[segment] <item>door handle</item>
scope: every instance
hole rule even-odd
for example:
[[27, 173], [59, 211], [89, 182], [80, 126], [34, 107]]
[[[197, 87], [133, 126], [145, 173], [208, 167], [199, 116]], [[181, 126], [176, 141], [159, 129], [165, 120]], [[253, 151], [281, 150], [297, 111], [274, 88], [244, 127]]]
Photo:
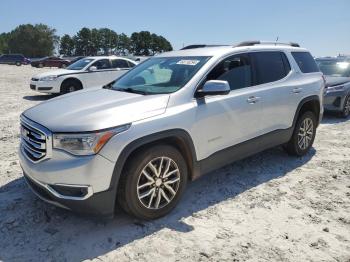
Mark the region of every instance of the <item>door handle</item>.
[[293, 93], [297, 94], [302, 92], [302, 88], [294, 88], [293, 91]]
[[250, 96], [247, 100], [248, 103], [250, 104], [254, 104], [260, 100], [260, 97]]

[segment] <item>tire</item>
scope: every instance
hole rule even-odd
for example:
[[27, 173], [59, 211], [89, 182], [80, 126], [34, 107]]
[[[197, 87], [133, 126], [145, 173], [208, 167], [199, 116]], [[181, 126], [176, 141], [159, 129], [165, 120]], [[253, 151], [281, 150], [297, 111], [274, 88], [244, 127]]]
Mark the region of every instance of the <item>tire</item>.
[[[316, 133], [316, 129], [317, 123], [315, 114], [311, 111], [307, 111], [301, 115], [298, 119], [291, 138], [290, 140], [284, 147], [288, 154], [296, 156], [302, 156], [308, 153], [313, 144], [315, 137]], [[307, 129], [305, 132], [305, 127]]]
[[60, 67], [64, 69], [68, 66], [65, 64], [61, 64], [61, 66]]
[[341, 113], [341, 116], [344, 118], [348, 118], [350, 114], [350, 95], [348, 95], [345, 99], [343, 109]]
[[[188, 174], [186, 163], [182, 155], [178, 150], [171, 146], [165, 145], [159, 145], [140, 151], [127, 163], [119, 183], [117, 199], [120, 206], [129, 214], [138, 218], [146, 220], [157, 219], [167, 214], [176, 206], [184, 192], [187, 184]], [[160, 166], [162, 167], [161, 172], [158, 171]], [[152, 170], [151, 164], [156, 168]]]
[[21, 66], [23, 64], [20, 62], [16, 62], [16, 64], [15, 62], [16, 66]]
[[43, 68], [44, 67], [43, 63], [39, 63], [38, 66], [39, 68]]
[[83, 88], [78, 80], [67, 80], [62, 83], [61, 89], [61, 93], [64, 94], [70, 93], [79, 90]]

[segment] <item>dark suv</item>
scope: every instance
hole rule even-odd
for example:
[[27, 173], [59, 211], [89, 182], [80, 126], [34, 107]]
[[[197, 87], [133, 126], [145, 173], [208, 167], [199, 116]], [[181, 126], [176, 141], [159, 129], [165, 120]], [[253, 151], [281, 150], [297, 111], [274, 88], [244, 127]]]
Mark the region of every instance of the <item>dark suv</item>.
[[1, 56], [0, 57], [0, 64], [11, 64], [19, 66], [28, 64], [30, 63], [30, 59], [27, 58], [20, 54], [5, 54]]

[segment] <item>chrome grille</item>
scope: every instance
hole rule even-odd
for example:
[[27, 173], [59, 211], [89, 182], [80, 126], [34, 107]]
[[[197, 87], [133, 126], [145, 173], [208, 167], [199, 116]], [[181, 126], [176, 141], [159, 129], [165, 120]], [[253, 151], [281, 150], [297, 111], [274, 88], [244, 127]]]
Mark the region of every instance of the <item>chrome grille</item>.
[[38, 125], [34, 125], [29, 122], [31, 121], [26, 120], [23, 118], [21, 118], [21, 147], [26, 156], [31, 160], [35, 162], [44, 159], [47, 154], [47, 135], [46, 135], [44, 130], [40, 130], [40, 126], [39, 128]]

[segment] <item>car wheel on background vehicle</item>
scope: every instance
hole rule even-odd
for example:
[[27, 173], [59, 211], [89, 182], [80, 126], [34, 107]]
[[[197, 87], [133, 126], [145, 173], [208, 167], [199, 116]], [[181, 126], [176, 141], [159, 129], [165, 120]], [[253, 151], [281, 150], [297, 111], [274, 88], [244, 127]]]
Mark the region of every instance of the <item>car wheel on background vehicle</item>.
[[23, 64], [20, 62], [16, 62], [16, 64], [15, 62], [16, 66], [21, 66]]
[[289, 154], [297, 156], [302, 156], [306, 154], [311, 148], [315, 138], [316, 132], [317, 121], [314, 113], [309, 110], [301, 115], [298, 119], [292, 136], [290, 140], [284, 147], [284, 148]]
[[345, 98], [343, 110], [341, 114], [342, 117], [347, 118], [349, 117], [350, 113], [350, 95], [349, 95]]
[[65, 64], [61, 64], [61, 68], [66, 68], [68, 66]]
[[38, 66], [39, 68], [43, 68], [43, 63], [39, 63]]
[[63, 82], [61, 88], [61, 93], [64, 94], [70, 93], [79, 90], [83, 88], [78, 80], [67, 80]]
[[166, 145], [159, 145], [153, 147], [144, 149], [136, 154], [127, 164], [125, 171], [120, 179], [117, 200], [121, 207], [128, 213], [141, 219], [151, 220], [161, 217], [169, 213], [176, 205], [179, 201], [186, 187], [188, 175], [186, 163], [181, 153], [174, 147]]

